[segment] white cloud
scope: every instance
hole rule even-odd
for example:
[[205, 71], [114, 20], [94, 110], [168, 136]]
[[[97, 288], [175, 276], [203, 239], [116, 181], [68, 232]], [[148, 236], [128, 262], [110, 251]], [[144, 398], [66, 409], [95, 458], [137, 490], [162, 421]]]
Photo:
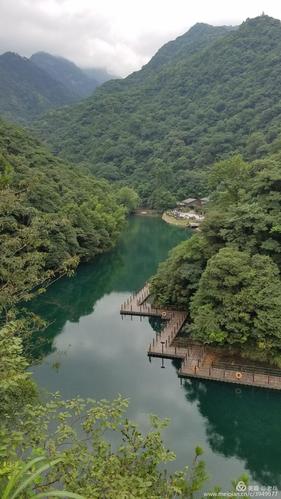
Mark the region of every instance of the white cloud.
[[261, 14], [264, 9], [268, 15], [281, 18], [281, 4], [275, 0], [256, 0], [229, 2], [218, 0], [175, 0], [171, 1], [155, 0], [11, 0], [0, 0], [0, 51], [12, 50], [27, 56], [38, 50], [44, 50], [70, 58], [82, 66], [105, 66], [108, 70], [117, 74], [125, 75], [141, 67], [156, 51], [161, 45], [186, 31], [197, 22], [204, 22], [217, 25], [224, 24], [238, 24], [248, 17], [254, 17]]

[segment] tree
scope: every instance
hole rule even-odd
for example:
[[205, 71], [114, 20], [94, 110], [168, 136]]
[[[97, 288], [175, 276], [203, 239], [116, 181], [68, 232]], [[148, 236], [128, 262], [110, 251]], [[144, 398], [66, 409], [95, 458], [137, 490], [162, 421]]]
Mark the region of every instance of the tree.
[[226, 209], [231, 205], [236, 204], [239, 200], [242, 193], [246, 190], [250, 180], [250, 172], [251, 166], [243, 160], [240, 155], [235, 155], [229, 159], [218, 162], [213, 165], [208, 176], [208, 183], [212, 193], [212, 200], [215, 205], [221, 207], [222, 209]]
[[268, 149], [268, 146], [266, 142], [264, 134], [261, 132], [253, 132], [249, 137], [246, 146], [246, 153], [250, 160], [252, 159], [259, 158], [263, 156], [267, 153]]
[[168, 208], [174, 207], [176, 203], [176, 199], [174, 195], [163, 187], [159, 187], [154, 190], [149, 199], [149, 205], [154, 209], [158, 210], [163, 211]]
[[192, 300], [191, 315], [193, 321], [192, 328], [193, 337], [197, 338], [206, 343], [216, 343], [224, 345], [239, 345], [248, 351], [252, 348], [261, 354], [259, 356], [275, 362], [280, 358], [281, 332], [281, 286], [278, 268], [269, 257], [261, 255], [251, 255], [246, 252], [239, 251], [231, 247], [227, 247], [222, 249], [209, 260], [205, 270], [202, 275], [198, 289]]
[[181, 243], [171, 251], [167, 260], [159, 265], [157, 273], [151, 280], [151, 291], [153, 295], [155, 303], [162, 306], [171, 306], [185, 310], [189, 310], [190, 301], [191, 297], [197, 289], [201, 275], [205, 267], [207, 260], [207, 253], [206, 255], [207, 245], [202, 235], [196, 234], [188, 240]]
[[260, 253], [270, 256], [281, 269], [281, 233], [280, 222], [281, 196], [280, 192], [281, 188], [281, 175], [279, 163], [276, 158], [267, 158], [269, 159], [257, 161], [252, 164], [250, 172], [251, 176], [251, 183], [241, 197], [240, 201], [236, 206], [232, 205], [225, 214], [223, 223], [219, 229], [220, 233], [226, 243], [235, 244], [241, 250], [246, 249], [252, 253]]
[[131, 188], [125, 186], [125, 187], [120, 188], [117, 193], [117, 201], [128, 210], [129, 213], [133, 212], [138, 206], [140, 202], [140, 199], [137, 193]]

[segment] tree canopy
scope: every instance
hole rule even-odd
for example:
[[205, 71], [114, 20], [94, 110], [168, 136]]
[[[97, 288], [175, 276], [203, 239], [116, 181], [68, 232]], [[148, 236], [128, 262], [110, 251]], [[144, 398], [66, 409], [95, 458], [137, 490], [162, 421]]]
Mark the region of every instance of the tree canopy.
[[269, 257], [255, 254], [251, 257], [248, 253], [236, 250], [230, 247], [223, 248], [209, 260], [200, 280], [199, 286], [192, 300], [191, 311], [193, 336], [207, 343], [230, 344], [244, 344], [248, 341], [248, 348], [256, 347], [265, 353], [276, 348], [280, 348], [281, 334], [281, 290], [279, 270]]

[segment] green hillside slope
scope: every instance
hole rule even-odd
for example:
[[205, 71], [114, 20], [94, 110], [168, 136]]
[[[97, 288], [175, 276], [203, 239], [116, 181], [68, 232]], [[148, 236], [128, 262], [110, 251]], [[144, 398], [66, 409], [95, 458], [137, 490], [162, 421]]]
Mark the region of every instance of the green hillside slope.
[[125, 202], [119, 202], [120, 192], [114, 189], [104, 180], [97, 180], [86, 172], [71, 167], [51, 155], [40, 143], [29, 136], [21, 129], [0, 121], [0, 238], [1, 247], [0, 268], [0, 290], [8, 280], [21, 279], [21, 268], [26, 258], [34, 258], [34, 267], [40, 259], [46, 269], [55, 270], [78, 260], [88, 261], [96, 255], [111, 248], [115, 243], [124, 223], [126, 211]]

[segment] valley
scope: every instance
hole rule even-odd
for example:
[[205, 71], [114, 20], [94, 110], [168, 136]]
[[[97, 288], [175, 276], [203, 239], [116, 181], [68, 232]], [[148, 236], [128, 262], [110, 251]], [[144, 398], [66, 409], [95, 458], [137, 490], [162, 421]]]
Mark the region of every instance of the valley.
[[[115, 38], [120, 27], [110, 8], [103, 16], [90, 5], [62, 2], [46, 0], [46, 5], [32, 5], [39, 18], [47, 8], [41, 27], [29, 16], [33, 28], [28, 32], [20, 22], [20, 46], [13, 31], [7, 35], [11, 48], [0, 55], [0, 411], [0, 496], [4, 499], [31, 499], [35, 497], [68, 497], [74, 499], [193, 499], [205, 496], [249, 497], [278, 496], [281, 487], [280, 450], [281, 320], [281, 21], [264, 13], [225, 25], [197, 22], [184, 33], [163, 44], [163, 32], [137, 34], [137, 24], [126, 24], [117, 42]], [[100, 38], [104, 21], [106, 40]]]

